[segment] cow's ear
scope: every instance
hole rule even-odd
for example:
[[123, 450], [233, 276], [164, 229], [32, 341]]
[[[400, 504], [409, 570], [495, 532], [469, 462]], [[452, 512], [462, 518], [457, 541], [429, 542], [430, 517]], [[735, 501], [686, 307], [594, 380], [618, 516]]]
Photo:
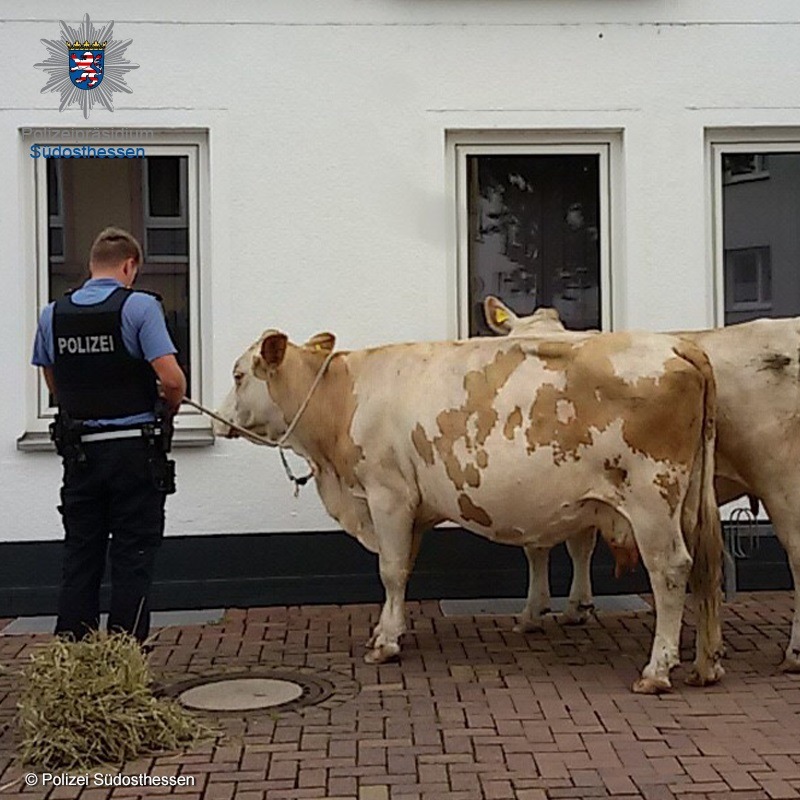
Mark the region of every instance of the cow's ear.
[[311, 349], [315, 351], [320, 351], [328, 353], [334, 350], [336, 339], [334, 334], [327, 332], [321, 332], [313, 336], [305, 343], [304, 347]]
[[268, 370], [277, 368], [283, 361], [286, 351], [288, 338], [285, 334], [278, 332], [271, 332], [262, 339], [260, 346], [260, 351], [253, 360], [253, 367], [254, 375], [259, 378], [264, 379]]
[[484, 312], [486, 321], [489, 327], [495, 332], [504, 335], [512, 331], [518, 319], [517, 315], [496, 297], [489, 295], [484, 300]]

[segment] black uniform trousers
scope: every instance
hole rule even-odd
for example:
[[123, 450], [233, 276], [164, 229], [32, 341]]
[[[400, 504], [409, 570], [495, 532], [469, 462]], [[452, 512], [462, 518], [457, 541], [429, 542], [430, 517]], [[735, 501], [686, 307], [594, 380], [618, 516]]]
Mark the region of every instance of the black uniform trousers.
[[142, 437], [84, 443], [85, 463], [65, 459], [60, 509], [65, 530], [63, 574], [56, 634], [72, 634], [77, 640], [99, 626], [99, 593], [108, 550], [110, 563], [111, 599], [108, 623], [109, 631], [128, 631], [141, 642], [148, 637], [150, 621], [148, 602], [156, 553], [163, 539], [165, 494], [157, 485], [154, 475], [156, 461], [167, 457], [153, 450]]

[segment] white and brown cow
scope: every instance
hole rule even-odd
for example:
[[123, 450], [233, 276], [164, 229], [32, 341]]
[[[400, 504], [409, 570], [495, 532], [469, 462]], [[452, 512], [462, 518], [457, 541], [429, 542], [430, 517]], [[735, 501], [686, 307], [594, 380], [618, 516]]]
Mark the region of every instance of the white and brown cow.
[[[797, 472], [800, 455], [800, 319], [763, 319], [722, 328], [679, 334], [702, 346], [711, 361], [717, 383], [718, 415], [715, 486], [720, 505], [747, 494], [762, 500], [778, 537], [786, 550], [795, 586], [795, 609], [791, 634], [782, 666], [785, 671], [800, 672], [800, 483]], [[519, 317], [493, 296], [483, 302], [487, 323], [498, 333], [520, 336], [550, 336], [557, 332], [571, 340], [582, 341], [592, 332], [567, 332], [554, 308], [540, 308], [529, 317]], [[595, 542], [595, 534], [583, 534], [566, 540], [574, 564], [573, 579], [567, 611], [567, 621], [582, 621], [591, 602], [590, 561]], [[549, 551], [526, 547], [530, 567], [528, 599], [518, 629], [538, 629], [542, 613], [550, 606], [547, 565]]]
[[[558, 337], [541, 340], [487, 338], [453, 342], [404, 344], [333, 354], [334, 336], [321, 333], [303, 346], [292, 344], [283, 333], [269, 329], [235, 362], [234, 386], [220, 412], [227, 419], [276, 443], [281, 442], [310, 461], [323, 504], [344, 529], [377, 554], [386, 599], [365, 659], [379, 663], [399, 654], [399, 638], [405, 629], [404, 594], [422, 532], [449, 519], [478, 534], [506, 544], [551, 547], [577, 531], [597, 530], [623, 558], [638, 552], [649, 572], [656, 606], [656, 626], [651, 658], [633, 690], [652, 693], [670, 688], [669, 671], [679, 660], [679, 638], [687, 578], [698, 600], [700, 620], [693, 681], [704, 685], [721, 677], [719, 608], [722, 541], [712, 484], [716, 386], [703, 350], [679, 338], [653, 334], [600, 334], [575, 343]], [[217, 425], [218, 433], [231, 433], [227, 426]]]

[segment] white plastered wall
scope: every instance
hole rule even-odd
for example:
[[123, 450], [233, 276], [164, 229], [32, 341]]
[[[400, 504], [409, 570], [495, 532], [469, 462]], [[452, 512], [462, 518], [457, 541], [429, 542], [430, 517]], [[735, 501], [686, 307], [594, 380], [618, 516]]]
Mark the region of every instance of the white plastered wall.
[[[127, 55], [142, 66], [127, 77], [133, 94], [117, 94], [114, 114], [96, 108], [87, 124], [167, 129], [178, 127], [208, 130], [209, 156], [201, 231], [207, 246], [201, 268], [205, 384], [211, 397], [222, 400], [233, 360], [265, 327], [279, 327], [297, 341], [325, 328], [334, 331], [345, 349], [403, 340], [449, 338], [456, 335], [453, 187], [445, 135], [457, 130], [618, 131], [621, 155], [612, 171], [617, 245], [612, 256], [614, 326], [665, 330], [713, 325], [714, 307], [706, 128], [800, 126], [800, 12], [794, 0], [675, 0], [671, 2], [616, 0], [539, 0], [530, 4], [508, 0], [374, 0], [275, 0], [269, 3], [168, 3], [146, 0], [135, 5], [111, 1], [92, 11], [96, 21], [115, 20], [115, 37], [133, 39]], [[57, 95], [39, 93], [46, 76], [32, 65], [46, 56], [39, 39], [57, 37], [59, 18], [77, 24], [87, 9], [77, 2], [44, 2], [24, 8], [4, 0], [0, 4], [0, 47], [16, 71], [0, 92], [0, 228], [2, 284], [0, 299], [0, 359], [5, 377], [0, 395], [0, 504], [5, 518], [0, 541], [46, 540], [62, 535], [56, 507], [61, 465], [53, 454], [19, 453], [14, 443], [29, 423], [30, 353], [35, 321], [35, 238], [29, 170], [19, 128], [86, 124], [77, 110], [59, 113]], [[177, 451], [180, 490], [168, 503], [169, 534], [334, 529], [310, 486], [295, 501], [275, 453], [234, 441], [208, 448]]]

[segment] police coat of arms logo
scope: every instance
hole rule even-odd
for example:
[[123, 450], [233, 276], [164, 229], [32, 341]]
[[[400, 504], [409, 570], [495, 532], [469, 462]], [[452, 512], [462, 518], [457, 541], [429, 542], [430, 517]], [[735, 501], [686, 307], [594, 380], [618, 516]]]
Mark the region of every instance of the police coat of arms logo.
[[51, 75], [40, 92], [59, 92], [61, 96], [59, 112], [73, 105], [79, 105], [86, 119], [96, 102], [113, 112], [113, 95], [114, 91], [133, 92], [125, 80], [125, 73], [139, 67], [123, 57], [132, 40], [116, 41], [112, 37], [113, 21], [101, 28], [95, 28], [87, 13], [78, 29], [67, 25], [64, 21], [60, 22], [62, 38], [54, 40], [41, 39], [49, 53], [48, 60], [33, 65]]
[[82, 44], [77, 40], [73, 48], [69, 50], [69, 57], [70, 79], [74, 85], [81, 89], [88, 90], [93, 89], [99, 85], [103, 78], [103, 59], [106, 42], [100, 43], [96, 41], [91, 44], [87, 41]]

